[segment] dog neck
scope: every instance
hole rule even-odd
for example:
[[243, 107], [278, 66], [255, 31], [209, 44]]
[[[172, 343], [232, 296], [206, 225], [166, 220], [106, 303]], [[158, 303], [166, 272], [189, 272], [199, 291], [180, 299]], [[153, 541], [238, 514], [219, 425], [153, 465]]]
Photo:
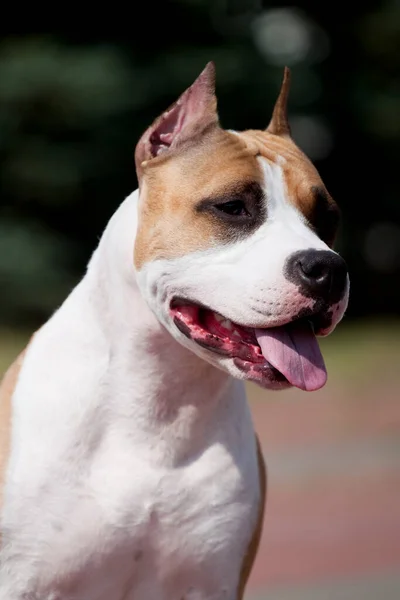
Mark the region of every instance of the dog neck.
[[[130, 430], [134, 427], [138, 436], [143, 435], [144, 446], [150, 435], [154, 439], [164, 440], [159, 449], [164, 461], [166, 453], [176, 452], [171, 459], [175, 462], [187, 454], [189, 444], [194, 451], [195, 439], [202, 445], [202, 435], [208, 435], [215, 427], [216, 414], [224, 403], [241, 384], [179, 344], [158, 321], [143, 298], [137, 285], [133, 261], [133, 253], [137, 216], [138, 192], [136, 191], [123, 202], [110, 221], [90, 262], [86, 276], [86, 294], [95, 313], [95, 319], [103, 331], [109, 356], [107, 379], [113, 396], [109, 400], [115, 409], [115, 415], [119, 414]], [[180, 439], [180, 451], [175, 443]]]

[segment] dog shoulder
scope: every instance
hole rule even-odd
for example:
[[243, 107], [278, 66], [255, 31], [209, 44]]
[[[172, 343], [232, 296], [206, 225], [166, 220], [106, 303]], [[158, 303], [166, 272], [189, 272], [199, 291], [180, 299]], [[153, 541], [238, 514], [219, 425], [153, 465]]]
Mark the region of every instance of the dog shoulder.
[[267, 485], [267, 478], [266, 467], [260, 442], [256, 434], [257, 457], [258, 463], [258, 473], [260, 496], [259, 494], [258, 513], [254, 529], [241, 566], [237, 600], [243, 600], [245, 589], [253, 567], [258, 550], [261, 538], [263, 526], [265, 509]]

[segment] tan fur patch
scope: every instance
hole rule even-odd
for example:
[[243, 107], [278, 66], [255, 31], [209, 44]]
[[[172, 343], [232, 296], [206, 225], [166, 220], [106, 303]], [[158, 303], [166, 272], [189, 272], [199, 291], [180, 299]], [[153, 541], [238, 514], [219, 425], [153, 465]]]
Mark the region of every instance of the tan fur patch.
[[26, 348], [17, 358], [5, 374], [0, 384], [0, 507], [1, 505], [1, 499], [7, 465], [10, 451], [12, 410], [11, 401], [16, 385], [26, 350]]
[[258, 436], [256, 436], [259, 475], [260, 495], [260, 500], [256, 525], [249, 545], [243, 560], [240, 577], [237, 600], [242, 600], [244, 596], [245, 590], [257, 553], [261, 538], [264, 518], [266, 498], [267, 483], [266, 468]]
[[[223, 241], [223, 225], [209, 214], [196, 212], [195, 207], [204, 198], [211, 197], [245, 183], [254, 181], [263, 185], [263, 175], [256, 157], [261, 155], [268, 160], [281, 166], [287, 188], [288, 198], [305, 216], [314, 227], [317, 197], [313, 191], [316, 187], [322, 190], [330, 207], [336, 207], [313, 164], [288, 136], [276, 136], [266, 131], [251, 130], [234, 134], [216, 127], [205, 136], [201, 143], [186, 146], [179, 152], [163, 155], [145, 165], [141, 182], [138, 231], [135, 244], [134, 261], [138, 271], [147, 261], [176, 258], [192, 252], [209, 248], [219, 244]], [[325, 243], [332, 244], [332, 236], [328, 235]], [[314, 228], [319, 236], [318, 227]]]
[[135, 265], [138, 270], [147, 262], [152, 260], [179, 257], [194, 251], [205, 249], [221, 243], [223, 228], [220, 222], [209, 214], [196, 212], [195, 206], [205, 198], [228, 192], [236, 186], [249, 182], [263, 183], [263, 176], [254, 151], [236, 135], [216, 127], [209, 132], [198, 144], [188, 146], [170, 156], [160, 156], [154, 162], [150, 161], [144, 168], [141, 186], [139, 214], [139, 226], [135, 244]]
[[[322, 191], [326, 200], [327, 207], [338, 213], [336, 205], [327, 190], [316, 168], [290, 137], [286, 136], [277, 136], [266, 131], [250, 130], [239, 134], [252, 150], [256, 147], [260, 155], [271, 162], [279, 164], [283, 172], [289, 201], [295, 205], [304, 215], [311, 225], [315, 225], [315, 216], [318, 198], [313, 190], [318, 189]], [[328, 245], [332, 245], [334, 238], [334, 234], [331, 239], [323, 239]], [[335, 231], [335, 223], [331, 227]], [[318, 226], [315, 231], [319, 235]], [[330, 215], [326, 215], [327, 220]]]
[[302, 212], [307, 209], [312, 200], [310, 192], [312, 186], [318, 186], [325, 187], [315, 167], [307, 157], [289, 137], [276, 136], [265, 131], [250, 130], [239, 134], [246, 142], [251, 142], [252, 149], [256, 144], [260, 154], [271, 162], [278, 163], [282, 169], [287, 187], [288, 197]]

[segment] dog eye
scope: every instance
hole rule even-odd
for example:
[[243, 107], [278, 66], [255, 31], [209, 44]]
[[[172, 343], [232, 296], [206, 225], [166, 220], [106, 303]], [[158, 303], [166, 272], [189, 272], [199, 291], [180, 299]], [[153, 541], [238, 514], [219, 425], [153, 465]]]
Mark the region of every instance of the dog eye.
[[220, 211], [233, 216], [249, 216], [250, 214], [247, 209], [245, 203], [241, 200], [232, 200], [227, 202], [215, 205], [215, 208]]

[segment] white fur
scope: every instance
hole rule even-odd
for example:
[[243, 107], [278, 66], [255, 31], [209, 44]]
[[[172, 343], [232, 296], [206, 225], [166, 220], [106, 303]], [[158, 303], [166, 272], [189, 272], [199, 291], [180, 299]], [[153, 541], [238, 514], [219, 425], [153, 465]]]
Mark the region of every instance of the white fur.
[[243, 557], [255, 525], [259, 495], [256, 451], [253, 429], [241, 382], [233, 380], [178, 344], [158, 322], [143, 300], [136, 284], [132, 261], [137, 205], [137, 192], [128, 198], [112, 218], [82, 281], [50, 320], [37, 334], [27, 352], [13, 401], [12, 448], [7, 474], [1, 518], [2, 544], [0, 555], [0, 600], [234, 600]]

